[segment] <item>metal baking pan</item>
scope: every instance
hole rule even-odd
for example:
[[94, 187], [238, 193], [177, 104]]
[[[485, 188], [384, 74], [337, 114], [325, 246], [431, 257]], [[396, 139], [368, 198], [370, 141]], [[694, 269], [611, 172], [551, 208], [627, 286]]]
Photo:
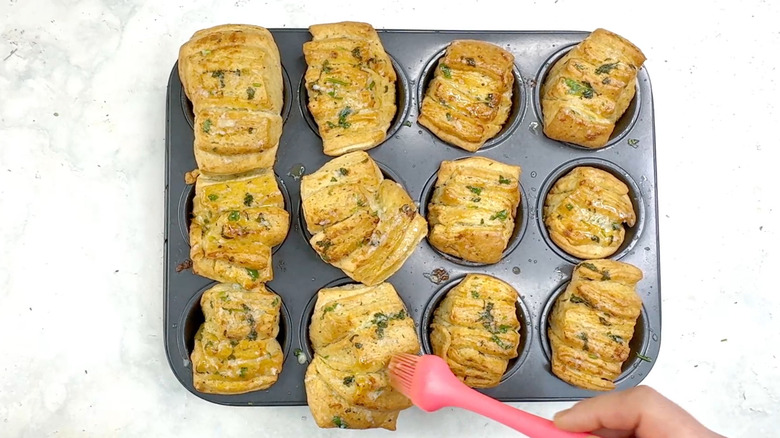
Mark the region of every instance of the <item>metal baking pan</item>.
[[[652, 91], [648, 73], [644, 67], [639, 70], [637, 95], [619, 122], [607, 147], [593, 151], [546, 138], [541, 128], [540, 86], [550, 66], [589, 33], [585, 32], [519, 31], [431, 31], [379, 30], [379, 35], [397, 70], [397, 114], [384, 143], [369, 151], [388, 177], [400, 183], [419, 204], [423, 216], [440, 163], [472, 155], [447, 144], [416, 123], [420, 102], [436, 62], [453, 39], [476, 39], [492, 42], [515, 54], [515, 83], [513, 109], [504, 129], [475, 154], [522, 167], [521, 200], [516, 229], [504, 258], [495, 265], [468, 264], [438, 252], [425, 239], [400, 270], [387, 280], [396, 287], [416, 324], [424, 352], [431, 353], [428, 336], [431, 314], [444, 294], [468, 273], [487, 273], [508, 282], [519, 291], [518, 312], [523, 324], [519, 358], [511, 361], [500, 386], [482, 391], [502, 401], [552, 401], [573, 400], [594, 396], [595, 392], [577, 388], [558, 379], [550, 370], [550, 350], [546, 334], [547, 318], [554, 298], [564, 289], [577, 259], [561, 251], [549, 238], [540, 217], [545, 195], [557, 178], [575, 166], [586, 164], [609, 171], [627, 184], [638, 216], [637, 225], [627, 229], [625, 243], [612, 258], [638, 266], [645, 274], [637, 289], [644, 303], [631, 346], [631, 354], [617, 383], [618, 390], [638, 385], [651, 369], [660, 347], [661, 315], [655, 137]], [[273, 255], [274, 280], [267, 285], [283, 298], [279, 340], [285, 352], [284, 368], [277, 383], [267, 390], [237, 395], [216, 395], [197, 392], [193, 389], [190, 357], [196, 331], [204, 319], [199, 304], [200, 294], [216, 282], [193, 274], [188, 267], [189, 250], [188, 233], [194, 187], [185, 183], [184, 174], [196, 168], [193, 152], [193, 114], [174, 65], [168, 84], [166, 126], [164, 328], [166, 353], [175, 376], [190, 391], [204, 399], [220, 404], [250, 406], [306, 405], [303, 377], [307, 364], [299, 364], [295, 351], [299, 349], [311, 360], [307, 328], [318, 289], [350, 282], [342, 272], [322, 261], [308, 244], [303, 222], [299, 190], [300, 175], [315, 171], [327, 161], [315, 124], [306, 107], [306, 92], [303, 79], [306, 68], [301, 45], [311, 39], [307, 29], [272, 29], [281, 54], [285, 92], [284, 125], [275, 170], [291, 216], [290, 234]]]

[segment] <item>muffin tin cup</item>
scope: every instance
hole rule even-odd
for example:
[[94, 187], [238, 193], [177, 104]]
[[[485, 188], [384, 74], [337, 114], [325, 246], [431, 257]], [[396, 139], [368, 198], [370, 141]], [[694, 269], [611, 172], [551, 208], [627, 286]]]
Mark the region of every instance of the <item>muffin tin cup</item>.
[[[598, 148], [591, 148], [568, 142], [561, 142], [561, 143], [573, 148], [586, 151], [594, 151], [604, 149], [616, 144], [622, 140], [633, 127], [639, 118], [639, 109], [641, 105], [642, 96], [640, 87], [637, 87], [635, 95], [631, 102], [624, 113], [617, 121], [608, 141], [605, 145]], [[565, 56], [576, 44], [572, 44], [558, 51], [548, 58], [541, 67], [537, 74], [534, 87], [533, 100], [534, 111], [539, 119], [543, 120], [543, 114], [541, 102], [542, 96], [542, 88], [547, 75], [556, 62]]]
[[566, 163], [554, 170], [547, 178], [542, 186], [536, 208], [537, 212], [536, 216], [539, 229], [545, 241], [552, 250], [562, 258], [575, 265], [584, 260], [568, 253], [557, 245], [551, 238], [544, 222], [544, 205], [549, 192], [558, 180], [577, 167], [593, 167], [610, 173], [627, 186], [629, 190], [628, 196], [631, 200], [636, 216], [636, 221], [633, 227], [623, 224], [625, 231], [624, 240], [617, 249], [615, 253], [605, 258], [619, 260], [626, 256], [634, 247], [641, 237], [644, 226], [645, 210], [640, 188], [630, 175], [624, 170], [612, 162], [596, 158], [579, 158]]
[[[485, 151], [497, 146], [509, 138], [518, 126], [525, 113], [527, 100], [524, 80], [517, 66], [513, 66], [512, 72], [514, 77], [512, 95], [512, 105], [509, 116], [499, 132], [493, 137], [486, 141], [479, 151]], [[420, 112], [422, 103], [429, 84], [433, 80], [435, 71], [441, 58], [445, 55], [447, 48], [445, 47], [438, 52], [429, 60], [417, 82], [417, 111]], [[452, 147], [458, 148], [459, 147], [446, 143]]]
[[[516, 212], [514, 228], [506, 247], [502, 253], [502, 261], [517, 248], [524, 235], [528, 225], [530, 214], [528, 199], [521, 182], [518, 186], [518, 190], [520, 195], [520, 202]], [[423, 190], [419, 205], [420, 214], [427, 219], [428, 207], [432, 199], [438, 175], [438, 171], [430, 177]], [[444, 252], [432, 245], [426, 234], [425, 241], [438, 255], [454, 263], [469, 267], [487, 266], [489, 264], [470, 261], [461, 258]]]
[[[660, 350], [661, 312], [653, 102], [648, 73], [644, 67], [638, 71], [638, 91], [631, 123], [609, 147], [593, 150], [570, 147], [546, 137], [541, 130], [541, 114], [534, 108], [543, 66], [586, 36], [587, 32], [378, 31], [385, 48], [392, 57], [399, 78], [398, 113], [384, 143], [368, 151], [386, 177], [400, 183], [424, 214], [440, 163], [477, 155], [522, 167], [521, 199], [515, 232], [501, 261], [495, 264], [472, 264], [441, 253], [422, 241], [400, 269], [387, 280], [397, 291], [419, 331], [423, 351], [431, 351], [427, 335], [433, 310], [448, 289], [470, 273], [490, 275], [509, 283], [519, 294], [518, 307], [524, 326], [521, 355], [513, 360], [500, 384], [484, 392], [502, 401], [558, 401], [579, 399], [597, 394], [568, 385], [550, 372], [545, 326], [551, 300], [567, 280], [577, 259], [560, 254], [548, 237], [541, 218], [544, 197], [554, 181], [575, 165], [591, 165], [610, 171], [629, 185], [638, 219], [635, 232], [613, 258], [639, 267], [645, 274], [637, 289], [644, 303], [641, 321], [634, 338], [651, 362], [631, 360], [617, 384], [618, 390], [637, 385], [653, 366]], [[333, 158], [322, 154], [322, 142], [310, 120], [300, 88], [306, 68], [301, 45], [312, 38], [307, 29], [271, 29], [280, 51], [285, 80], [285, 123], [274, 169], [290, 216], [290, 230], [284, 242], [273, 250], [274, 279], [266, 286], [281, 296], [283, 305], [280, 334], [285, 356], [278, 382], [266, 390], [237, 395], [202, 394], [193, 388], [190, 358], [195, 332], [202, 319], [199, 302], [202, 293], [216, 282], [192, 273], [189, 262], [188, 226], [193, 188], [184, 182], [184, 174], [196, 168], [193, 152], [192, 117], [174, 64], [169, 80], [166, 119], [166, 156], [164, 274], [164, 342], [171, 371], [187, 390], [213, 403], [238, 406], [306, 405], [304, 378], [307, 363], [300, 364], [294, 352], [299, 348], [310, 362], [312, 355], [307, 330], [318, 289], [353, 283], [342, 271], [324, 262], [311, 247], [301, 208], [300, 179], [303, 172], [311, 173]], [[422, 97], [433, 67], [451, 41], [458, 39], [484, 40], [506, 48], [515, 55], [516, 102], [505, 130], [474, 154], [446, 144], [416, 122]]]
[[[179, 224], [183, 239], [189, 243], [189, 231], [193, 216], [193, 211], [195, 192], [195, 184], [185, 186], [180, 198], [179, 205]], [[282, 195], [284, 204], [283, 208], [289, 213], [292, 207], [289, 194], [284, 180], [275, 174], [276, 181]], [[274, 254], [284, 243], [284, 241], [271, 249]], [[292, 228], [292, 213], [287, 224]]]
[[[520, 343], [518, 346], [518, 356], [509, 360], [507, 367], [500, 381], [499, 385], [512, 377], [523, 364], [529, 353], [531, 343], [533, 338], [532, 329], [532, 321], [527, 307], [518, 294], [515, 304], [517, 317], [520, 324]], [[423, 353], [426, 354], [434, 354], [430, 339], [431, 327], [436, 309], [438, 308], [448, 293], [465, 279], [465, 276], [460, 276], [442, 285], [431, 298], [426, 306], [419, 329], [419, 335]], [[486, 391], [491, 388], [485, 388]]]
[[[647, 347], [650, 339], [649, 335], [650, 331], [648, 325], [649, 318], [646, 309], [643, 305], [635, 326], [634, 335], [629, 343], [630, 352], [628, 359], [622, 364], [622, 371], [619, 377], [615, 379], [615, 383], [619, 385], [624, 382], [643, 361], [639, 356], [646, 357]], [[548, 336], [549, 318], [556, 300], [566, 289], [571, 281], [567, 281], [555, 290], [550, 296], [540, 315], [539, 328], [540, 343], [546, 357], [548, 364], [548, 369], [551, 365], [552, 357], [552, 347]]]
[[[396, 85], [396, 113], [387, 131], [385, 141], [374, 147], [378, 147], [394, 135], [399, 130], [407, 116], [411, 102], [411, 93], [409, 80], [400, 65], [391, 54], [387, 53], [390, 59], [397, 76]], [[320, 135], [318, 125], [308, 108], [308, 91], [306, 84], [305, 77], [302, 77], [298, 87], [298, 99], [301, 113], [310, 129], [318, 136]]]

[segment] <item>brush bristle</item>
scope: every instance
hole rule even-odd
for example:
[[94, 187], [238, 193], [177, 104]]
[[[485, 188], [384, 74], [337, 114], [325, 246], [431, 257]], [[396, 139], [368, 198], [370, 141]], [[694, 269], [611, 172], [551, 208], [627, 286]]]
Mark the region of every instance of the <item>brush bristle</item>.
[[393, 356], [388, 366], [390, 371], [391, 383], [394, 387], [406, 396], [411, 398], [411, 390], [418, 357], [418, 356], [404, 353]]

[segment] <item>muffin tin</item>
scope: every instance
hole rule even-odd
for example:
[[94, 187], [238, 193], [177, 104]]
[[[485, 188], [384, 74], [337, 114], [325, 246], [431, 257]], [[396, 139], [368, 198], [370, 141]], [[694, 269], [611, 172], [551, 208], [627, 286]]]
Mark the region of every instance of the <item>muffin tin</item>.
[[[606, 147], [594, 151], [549, 139], [542, 132], [540, 88], [549, 67], [589, 33], [585, 32], [449, 31], [379, 30], [379, 35], [397, 70], [397, 113], [385, 142], [368, 152], [380, 165], [386, 177], [401, 183], [425, 214], [440, 163], [444, 160], [456, 160], [473, 154], [446, 144], [416, 122], [422, 97], [438, 60], [452, 39], [476, 39], [492, 42], [515, 54], [515, 84], [512, 113], [503, 130], [475, 154], [522, 167], [521, 200], [514, 234], [501, 262], [491, 265], [472, 264], [439, 252], [424, 239], [398, 272], [389, 279], [404, 301], [420, 335], [423, 352], [430, 353], [429, 326], [433, 312], [445, 294], [469, 273], [483, 273], [503, 279], [518, 291], [517, 311], [523, 325], [519, 358], [512, 360], [500, 385], [482, 392], [504, 401], [577, 400], [597, 393], [577, 388], [558, 379], [550, 370], [550, 348], [546, 334], [547, 318], [555, 298], [565, 289], [574, 264], [580, 260], [561, 251], [549, 238], [541, 217], [544, 196], [557, 179], [577, 165], [590, 165], [609, 171], [628, 185], [638, 220], [635, 226], [627, 229], [626, 240], [612, 258], [635, 265], [645, 273], [637, 288], [644, 304], [631, 345], [631, 354], [617, 383], [618, 390], [637, 385], [651, 369], [660, 347], [661, 309], [653, 100], [647, 69], [639, 69], [637, 94]], [[261, 406], [307, 404], [303, 379], [307, 364], [297, 359], [312, 357], [307, 331], [318, 289], [353, 282], [340, 271], [322, 261], [307, 242], [299, 194], [300, 175], [315, 171], [331, 158], [323, 155], [321, 140], [306, 106], [305, 69], [302, 45], [311, 38], [306, 29], [271, 29], [281, 54], [285, 92], [284, 125], [275, 169], [292, 225], [287, 239], [273, 251], [274, 278], [267, 286], [283, 298], [279, 339], [285, 354], [284, 367], [277, 383], [267, 390], [237, 395], [202, 394], [193, 389], [191, 355], [195, 333], [203, 320], [199, 302], [201, 294], [216, 282], [193, 274], [188, 267], [189, 253], [188, 230], [195, 187], [185, 184], [184, 174], [196, 168], [193, 152], [193, 115], [174, 65], [168, 84], [166, 130], [164, 329], [166, 354], [175, 376], [189, 390], [203, 399], [226, 405]]]

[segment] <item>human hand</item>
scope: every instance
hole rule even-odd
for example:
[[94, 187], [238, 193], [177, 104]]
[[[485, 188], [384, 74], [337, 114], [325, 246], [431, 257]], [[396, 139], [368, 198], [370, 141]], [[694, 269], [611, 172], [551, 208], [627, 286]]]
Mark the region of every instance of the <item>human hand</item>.
[[591, 432], [600, 437], [607, 438], [723, 438], [702, 425], [686, 411], [648, 386], [640, 386], [631, 389], [601, 395], [579, 402], [569, 409], [557, 413], [554, 418], [555, 425], [560, 429], [573, 432]]

